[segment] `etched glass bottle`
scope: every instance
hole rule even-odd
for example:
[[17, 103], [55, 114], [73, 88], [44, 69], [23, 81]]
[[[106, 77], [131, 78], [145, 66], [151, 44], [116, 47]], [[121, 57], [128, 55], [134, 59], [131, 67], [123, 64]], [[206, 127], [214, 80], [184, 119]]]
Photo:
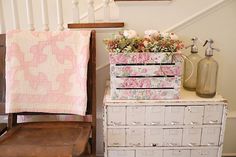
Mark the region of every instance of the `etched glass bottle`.
[[216, 92], [217, 82], [218, 68], [218, 64], [216, 60], [212, 57], [213, 55], [213, 51], [218, 49], [212, 48], [213, 40], [211, 39], [205, 42], [204, 47], [208, 42], [209, 44], [205, 53], [205, 58], [204, 58], [199, 62], [198, 66], [197, 79], [197, 83], [196, 92], [198, 96], [206, 98], [210, 98], [215, 96]]
[[184, 88], [188, 90], [193, 91], [196, 89], [197, 79], [197, 73], [198, 63], [201, 59], [201, 58], [198, 53], [198, 48], [196, 44], [197, 40], [198, 40], [197, 37], [193, 37], [195, 38], [192, 38], [193, 44], [185, 48], [187, 48], [191, 47], [191, 54], [188, 56], [187, 57], [184, 62], [184, 77], [183, 84]]

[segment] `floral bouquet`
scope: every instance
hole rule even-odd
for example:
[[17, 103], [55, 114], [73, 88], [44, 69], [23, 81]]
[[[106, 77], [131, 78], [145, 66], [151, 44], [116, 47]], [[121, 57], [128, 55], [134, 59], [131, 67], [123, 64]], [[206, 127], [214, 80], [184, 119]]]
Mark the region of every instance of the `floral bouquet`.
[[148, 52], [152, 52], [156, 53], [160, 52], [164, 52], [168, 53], [177, 52], [181, 49], [185, 47], [182, 41], [178, 39], [178, 36], [174, 33], [167, 33], [165, 32], [161, 33], [160, 31], [152, 30], [146, 30], [145, 33], [144, 37], [139, 37], [137, 33], [133, 30], [126, 30], [122, 32], [121, 31], [118, 35], [114, 35], [113, 39], [108, 39], [104, 40], [106, 47], [107, 50], [111, 53], [127, 53]]

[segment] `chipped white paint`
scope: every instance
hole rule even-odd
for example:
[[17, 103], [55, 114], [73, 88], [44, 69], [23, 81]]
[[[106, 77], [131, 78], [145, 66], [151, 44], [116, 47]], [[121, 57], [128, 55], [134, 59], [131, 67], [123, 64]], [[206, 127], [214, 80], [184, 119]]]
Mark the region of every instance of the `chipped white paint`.
[[57, 16], [58, 26], [58, 30], [62, 30], [60, 31], [64, 30], [64, 25], [63, 27], [64, 24], [63, 15], [62, 0], [57, 0]]
[[[178, 156], [189, 157], [222, 157], [222, 152], [225, 126], [227, 111], [227, 102], [222, 96], [218, 95], [212, 99], [200, 98], [193, 92], [181, 90], [181, 98], [177, 100], [113, 100], [111, 99], [109, 87], [107, 87], [106, 93], [104, 99], [104, 129], [105, 157], [116, 157], [120, 156], [131, 157], [140, 157], [145, 155], [150, 156], [160, 155], [162, 157], [174, 157]], [[158, 119], [162, 119], [162, 121], [156, 121], [157, 117], [152, 115], [159, 115]], [[157, 141], [154, 139], [160, 139]]]
[[47, 0], [41, 0], [41, 4], [42, 16], [43, 30], [45, 31], [49, 31], [49, 24], [48, 13], [48, 9]]
[[28, 23], [29, 27], [29, 30], [33, 31], [35, 29], [34, 26], [33, 12], [32, 9], [32, 0], [26, 0], [26, 4], [27, 18]]
[[93, 23], [95, 22], [95, 18], [94, 7], [94, 0], [88, 0], [88, 22]]
[[110, 11], [109, 4], [110, 0], [103, 0], [103, 8], [104, 20], [105, 22], [109, 22], [110, 20]]
[[20, 28], [19, 19], [18, 9], [17, 5], [17, 1], [15, 0], [11, 0], [12, 15], [13, 16], [12, 20], [13, 18], [13, 28], [15, 29], [19, 29]]
[[79, 23], [80, 21], [79, 5], [79, 0], [72, 0], [73, 8], [73, 22], [75, 23]]

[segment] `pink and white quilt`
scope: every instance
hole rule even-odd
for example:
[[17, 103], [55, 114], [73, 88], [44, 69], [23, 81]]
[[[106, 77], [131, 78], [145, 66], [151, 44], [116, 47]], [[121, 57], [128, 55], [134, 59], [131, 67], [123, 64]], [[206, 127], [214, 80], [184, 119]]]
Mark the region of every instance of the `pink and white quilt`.
[[68, 30], [64, 31], [44, 32], [15, 30], [7, 32], [6, 36], [6, 42], [7, 46], [6, 55], [6, 113], [23, 112], [36, 112], [59, 113], [67, 113], [72, 114], [85, 115], [87, 104], [87, 88], [86, 84], [87, 80], [87, 66], [89, 58], [89, 53], [90, 31], [72, 31]]

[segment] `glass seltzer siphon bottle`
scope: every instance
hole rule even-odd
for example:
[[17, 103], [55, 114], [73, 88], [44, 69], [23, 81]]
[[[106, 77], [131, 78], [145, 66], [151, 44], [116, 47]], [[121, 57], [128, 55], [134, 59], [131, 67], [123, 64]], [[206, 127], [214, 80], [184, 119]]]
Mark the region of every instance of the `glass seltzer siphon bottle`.
[[214, 50], [219, 51], [218, 49], [212, 47], [213, 41], [212, 39], [208, 39], [210, 40], [206, 40], [205, 44], [203, 45], [204, 47], [207, 43], [208, 45], [208, 46], [205, 51], [205, 58], [204, 58], [199, 62], [198, 66], [197, 79], [197, 83], [196, 92], [198, 96], [206, 98], [210, 98], [215, 96], [216, 92], [217, 78], [218, 68], [218, 64], [216, 60], [215, 61], [213, 57], [213, 52]]
[[184, 77], [183, 84], [184, 88], [188, 90], [193, 91], [196, 89], [197, 79], [197, 73], [198, 63], [201, 59], [201, 58], [198, 53], [198, 48], [196, 44], [196, 43], [198, 39], [197, 37], [193, 37], [192, 40], [192, 45], [186, 47], [186, 49], [190, 47], [191, 47], [191, 54], [188, 56], [187, 57], [184, 62]]

